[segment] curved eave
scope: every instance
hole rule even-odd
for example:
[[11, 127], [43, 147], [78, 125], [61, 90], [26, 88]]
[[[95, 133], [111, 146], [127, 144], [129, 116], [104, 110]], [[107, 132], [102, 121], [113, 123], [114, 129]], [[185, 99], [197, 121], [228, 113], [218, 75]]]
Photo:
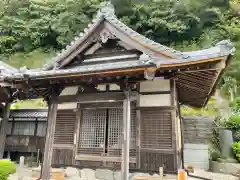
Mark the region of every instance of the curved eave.
[[118, 67], [114, 67], [110, 69], [94, 69], [86, 71], [85, 69], [83, 72], [83, 66], [78, 67], [80, 68], [68, 69], [51, 70], [45, 71], [38, 71], [38, 72], [30, 70], [24, 73], [17, 73], [13, 75], [6, 77], [6, 79], [11, 80], [23, 79], [27, 78], [32, 79], [38, 79], [45, 78], [43, 79], [50, 78], [62, 78], [70, 76], [86, 76], [93, 75], [110, 74], [121, 73], [137, 71], [143, 71], [147, 69], [155, 71], [160, 70], [168, 69], [185, 68], [186, 66], [199, 65], [203, 65], [207, 63], [216, 62], [223, 60], [225, 57], [218, 57], [211, 59], [194, 60], [194, 61], [189, 60], [188, 62], [176, 63], [170, 64], [164, 63], [166, 64], [161, 64], [159, 68], [154, 64], [149, 62], [143, 63], [139, 62], [134, 64], [130, 67], [127, 67], [127, 64], [124, 68]]
[[[182, 56], [181, 52], [160, 44], [149, 39], [138, 33], [129, 27], [127, 26], [119, 20], [118, 19], [114, 13], [110, 13], [100, 9], [95, 19], [89, 24], [87, 28], [84, 29], [84, 32], [81, 33], [77, 36], [75, 38], [68, 46], [59, 53], [58, 53], [56, 57], [52, 58], [50, 62], [44, 65], [43, 68], [45, 70], [55, 69], [57, 66], [59, 64], [66, 58], [92, 34], [99, 26], [104, 20], [108, 22], [114, 27], [121, 32], [126, 35], [133, 41], [137, 42], [139, 44], [148, 51], [150, 51], [149, 55], [163, 55], [170, 58], [181, 59], [182, 57], [180, 56]], [[110, 10], [113, 11], [115, 10]]]
[[209, 100], [214, 93], [215, 93], [216, 87], [221, 79], [227, 68], [228, 67], [231, 60], [233, 56], [231, 55], [229, 55], [226, 60], [226, 67], [223, 69], [222, 69], [217, 78], [214, 85], [213, 86], [210, 92], [203, 105], [202, 106], [202, 107], [206, 106]]
[[[100, 9], [97, 14], [96, 18], [88, 26], [88, 28], [85, 28], [83, 33], [81, 33], [64, 49], [55, 57], [51, 61], [49, 64], [44, 64], [43, 70], [62, 69], [65, 64], [73, 58], [69, 58], [66, 62], [63, 61], [67, 58], [90, 37], [94, 35], [95, 30], [104, 22], [104, 26], [119, 39], [124, 39], [133, 45], [137, 49], [147, 55], [156, 59], [166, 57], [165, 62], [161, 62], [161, 64], [167, 64], [171, 63], [166, 61], [168, 61], [173, 59], [181, 61], [197, 61], [203, 59], [208, 59], [220, 56], [226, 56], [233, 53], [235, 49], [232, 44], [229, 40], [224, 40], [216, 44], [216, 46], [211, 48], [198, 51], [186, 52], [181, 52], [153, 41], [149, 39], [138, 33], [120, 21], [115, 15], [113, 6], [107, 2], [107, 5]], [[172, 65], [181, 63], [176, 62], [171, 62]]]
[[208, 102], [210, 98], [214, 93], [216, 89], [216, 87], [227, 67], [231, 59], [232, 55], [230, 55], [225, 58], [225, 64], [226, 64], [225, 68], [219, 69], [211, 69], [209, 70], [191, 73], [177, 73], [178, 80], [176, 81], [177, 85], [178, 97], [180, 103], [186, 105], [196, 108], [201, 108], [207, 105]]

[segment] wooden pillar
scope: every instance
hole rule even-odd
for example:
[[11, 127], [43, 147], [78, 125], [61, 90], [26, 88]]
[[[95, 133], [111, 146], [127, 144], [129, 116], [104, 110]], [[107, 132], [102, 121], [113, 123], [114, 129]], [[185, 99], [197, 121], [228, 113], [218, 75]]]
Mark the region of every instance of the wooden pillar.
[[5, 147], [6, 135], [7, 124], [9, 119], [10, 111], [10, 103], [6, 103], [3, 109], [3, 116], [0, 129], [0, 159], [4, 158], [3, 157]]
[[126, 91], [125, 96], [126, 94], [126, 98], [123, 103], [123, 132], [122, 136], [125, 138], [123, 138], [122, 147], [122, 164], [121, 168], [122, 176], [122, 180], [128, 180], [129, 176], [129, 157], [130, 141], [130, 137], [131, 125], [130, 127], [131, 121], [131, 115], [130, 98], [130, 92], [128, 91]]
[[[172, 139], [173, 147], [175, 150], [175, 157], [176, 157], [174, 161], [175, 161], [174, 164], [176, 170], [180, 168], [181, 164], [180, 158], [179, 145], [179, 138], [178, 127], [177, 114], [175, 109], [174, 109], [171, 114], [172, 118], [172, 134], [173, 138]], [[177, 110], [176, 88], [176, 82], [174, 78], [173, 77], [170, 81], [171, 95], [171, 106], [176, 107]]]
[[72, 164], [75, 165], [76, 165], [76, 161], [75, 158], [78, 152], [79, 139], [80, 129], [81, 114], [81, 110], [80, 103], [77, 104], [76, 115], [75, 129], [74, 136], [74, 146], [73, 151]]
[[49, 180], [50, 178], [51, 167], [52, 161], [53, 147], [55, 128], [56, 122], [57, 108], [58, 104], [54, 102], [49, 102], [48, 109], [47, 129], [46, 136], [44, 154], [44, 158], [42, 168], [42, 180]]

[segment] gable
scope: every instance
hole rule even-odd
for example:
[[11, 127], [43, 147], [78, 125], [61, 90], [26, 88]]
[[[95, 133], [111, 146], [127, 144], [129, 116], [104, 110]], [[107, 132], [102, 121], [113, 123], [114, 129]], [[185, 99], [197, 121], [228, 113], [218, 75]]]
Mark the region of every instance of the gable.
[[[117, 19], [114, 13], [113, 5], [108, 5], [100, 9], [96, 17], [88, 27], [89, 28], [84, 29], [84, 33], [82, 33], [71, 42], [71, 45], [67, 46], [58, 56], [54, 58], [52, 64], [45, 65], [44, 70], [57, 69], [62, 69], [73, 62], [76, 57], [82, 57], [82, 55], [90, 55], [90, 54], [103, 52], [107, 49], [106, 44], [108, 44], [110, 40], [118, 40], [119, 46], [124, 47], [125, 50], [136, 50], [149, 56], [163, 58], [164, 60], [174, 58], [179, 60], [181, 53], [168, 47], [164, 46], [153, 41], [141, 35], [130, 28]], [[113, 46], [112, 51], [116, 50], [117, 46]], [[102, 48], [102, 44], [105, 44], [105, 48]]]
[[62, 67], [64, 69], [74, 68], [75, 67], [87, 65], [95, 65], [100, 64], [113, 63], [125, 61], [137, 61], [142, 53], [136, 49], [130, 48], [127, 49], [120, 39], [108, 39], [107, 41], [103, 43], [103, 42], [98, 40], [94, 41], [81, 52], [71, 59], [71, 61], [67, 64]]
[[109, 40], [105, 43], [101, 43], [103, 42], [98, 41], [91, 46], [84, 54], [85, 56], [90, 55], [106, 55], [106, 56], [111, 53], [123, 53], [127, 52], [131, 50], [134, 50], [134, 48], [130, 48], [124, 47], [123, 42], [121, 40], [115, 39], [107, 39]]

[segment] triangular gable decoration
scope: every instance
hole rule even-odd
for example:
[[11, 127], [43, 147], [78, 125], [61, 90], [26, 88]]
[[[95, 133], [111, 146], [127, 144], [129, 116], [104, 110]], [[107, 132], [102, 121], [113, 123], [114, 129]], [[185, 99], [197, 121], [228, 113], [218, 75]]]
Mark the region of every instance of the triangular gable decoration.
[[[101, 41], [102, 43], [106, 43], [108, 39], [120, 39], [119, 44], [124, 47], [130, 49], [134, 48], [152, 57], [160, 57], [166, 59], [173, 58], [177, 59], [181, 59], [181, 52], [175, 50], [168, 47], [155, 42], [141, 35], [130, 28], [117, 19], [113, 5], [109, 1], [97, 13], [96, 17], [88, 27], [84, 29], [84, 33], [80, 33], [68, 46], [59, 53], [52, 59], [51, 63], [44, 65], [43, 69], [45, 70], [56, 69], [60, 69], [66, 64], [74, 58], [72, 57], [68, 62], [64, 63], [62, 62], [68, 57], [80, 46], [90, 37], [94, 37], [90, 40], [93, 42]], [[104, 27], [100, 32], [100, 34], [93, 36], [95, 30], [100, 26], [104, 23]], [[81, 51], [78, 52], [81, 53]]]

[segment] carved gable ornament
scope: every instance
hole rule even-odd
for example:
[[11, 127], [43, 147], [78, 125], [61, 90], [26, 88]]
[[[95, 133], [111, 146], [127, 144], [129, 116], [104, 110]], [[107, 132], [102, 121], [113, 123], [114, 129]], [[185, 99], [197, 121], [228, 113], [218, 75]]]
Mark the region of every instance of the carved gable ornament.
[[107, 39], [116, 39], [116, 36], [107, 29], [105, 27], [96, 38], [95, 37], [93, 41], [96, 42], [100, 42], [105, 43], [109, 40]]

